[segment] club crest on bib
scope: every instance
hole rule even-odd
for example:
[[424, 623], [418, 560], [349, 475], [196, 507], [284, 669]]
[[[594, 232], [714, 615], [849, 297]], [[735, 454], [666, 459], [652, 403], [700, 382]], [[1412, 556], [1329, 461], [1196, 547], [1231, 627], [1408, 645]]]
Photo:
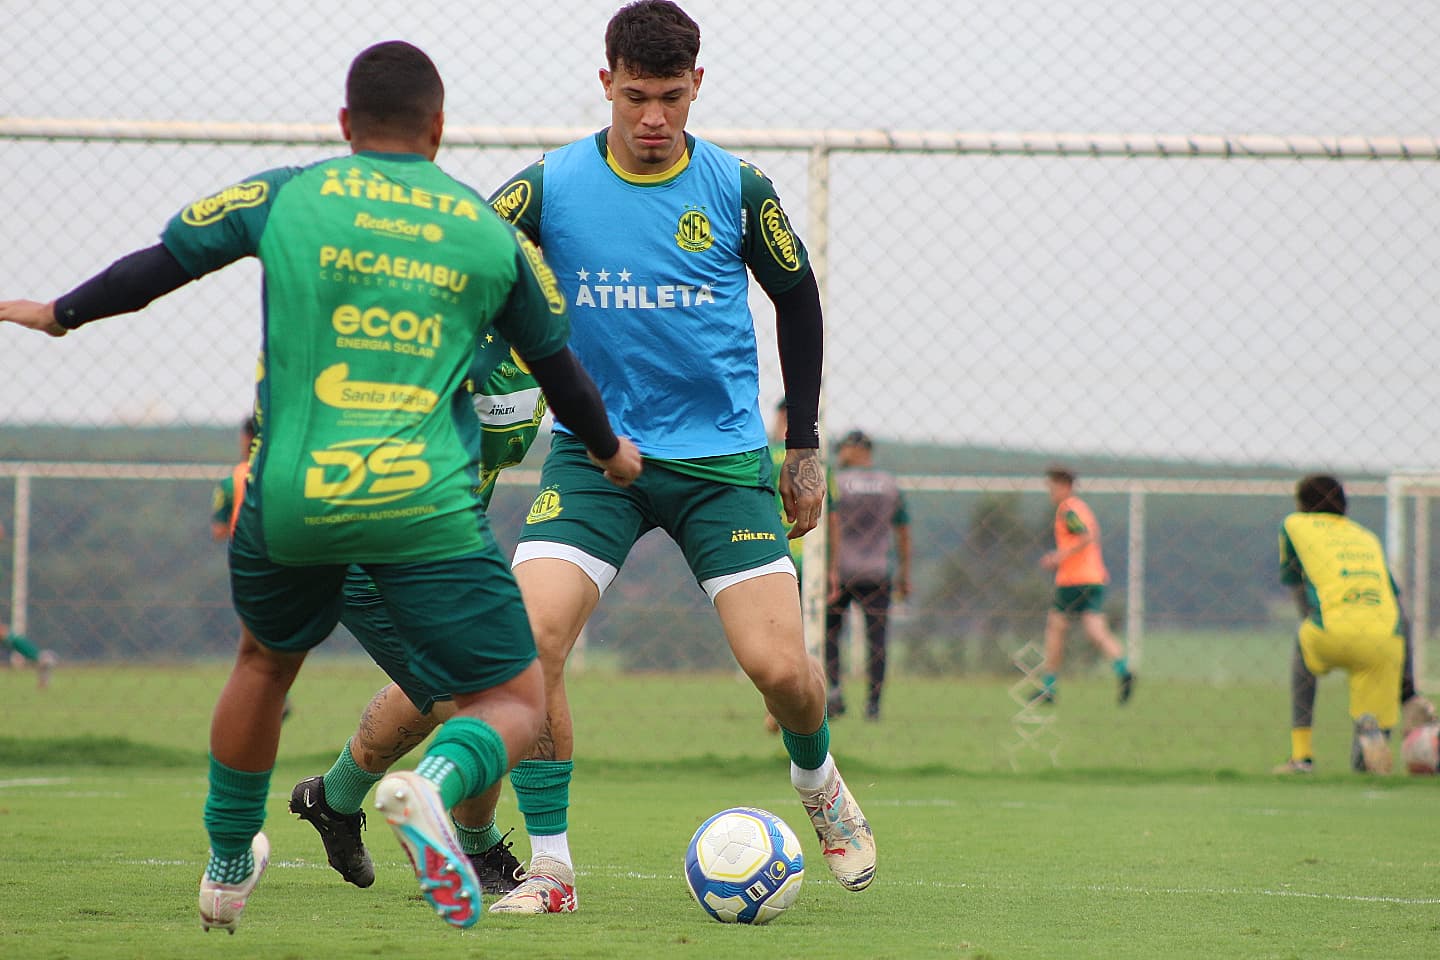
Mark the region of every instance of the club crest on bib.
[[686, 209], [679, 219], [675, 239], [679, 247], [690, 252], [702, 252], [708, 250], [713, 244], [714, 240], [711, 224], [703, 209], [692, 207]]

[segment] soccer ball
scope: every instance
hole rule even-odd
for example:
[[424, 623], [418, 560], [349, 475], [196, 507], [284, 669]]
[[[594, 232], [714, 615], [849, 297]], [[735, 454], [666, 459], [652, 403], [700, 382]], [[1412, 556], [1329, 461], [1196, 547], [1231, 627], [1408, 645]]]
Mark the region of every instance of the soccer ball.
[[1401, 756], [1407, 770], [1413, 774], [1436, 774], [1440, 767], [1440, 724], [1431, 723], [1415, 727], [1405, 736], [1401, 750]]
[[758, 808], [734, 807], [715, 814], [702, 823], [689, 842], [684, 861], [685, 878], [691, 895], [712, 918], [727, 923], [764, 924], [776, 918], [797, 899], [803, 878], [803, 857], [799, 840], [785, 822], [771, 813]]

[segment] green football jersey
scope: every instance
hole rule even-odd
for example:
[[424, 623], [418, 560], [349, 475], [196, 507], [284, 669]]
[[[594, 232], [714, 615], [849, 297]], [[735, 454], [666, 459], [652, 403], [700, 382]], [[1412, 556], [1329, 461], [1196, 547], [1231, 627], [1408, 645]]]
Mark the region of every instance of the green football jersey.
[[482, 429], [482, 447], [480, 485], [482, 508], [488, 509], [499, 471], [520, 464], [534, 441], [547, 408], [544, 396], [528, 368], [501, 337], [491, 332], [482, 335], [472, 370], [473, 407]]
[[421, 156], [367, 153], [329, 159], [308, 167], [270, 170], [187, 206], [165, 228], [162, 242], [194, 277], [247, 255], [258, 256], [264, 270], [263, 331], [256, 406], [257, 432], [252, 504], [258, 509], [267, 555], [279, 563], [402, 562], [450, 558], [483, 549], [480, 462], [481, 432], [467, 387], [478, 342], [492, 323], [521, 356], [546, 357], [565, 347], [569, 331], [564, 296], [535, 244], [496, 216], [482, 197]]

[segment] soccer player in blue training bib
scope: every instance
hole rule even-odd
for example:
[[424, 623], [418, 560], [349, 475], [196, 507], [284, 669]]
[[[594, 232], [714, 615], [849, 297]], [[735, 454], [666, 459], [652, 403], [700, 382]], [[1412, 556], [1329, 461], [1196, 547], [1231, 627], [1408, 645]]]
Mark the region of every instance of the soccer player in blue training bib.
[[[450, 825], [448, 809], [491, 788], [533, 746], [544, 721], [544, 683], [519, 591], [489, 529], [481, 504], [480, 432], [467, 383], [477, 346], [493, 325], [526, 361], [560, 421], [576, 433], [609, 482], [629, 483], [641, 472], [640, 452], [614, 435], [596, 388], [568, 347], [568, 314], [555, 277], [533, 242], [496, 217], [479, 195], [434, 165], [444, 127], [443, 84], [431, 59], [410, 44], [394, 41], [371, 46], [352, 61], [339, 122], [352, 151], [305, 167], [272, 169], [190, 204], [168, 223], [160, 244], [132, 254], [52, 303], [0, 302], [0, 318], [59, 337], [89, 321], [129, 311], [244, 256], [257, 256], [264, 272], [262, 351], [255, 409], [258, 432], [248, 480], [229, 549], [232, 596], [243, 627], [236, 661], [213, 714], [205, 820], [211, 855], [200, 883], [199, 910], [203, 928], [233, 931], [269, 860], [269, 843], [262, 831], [285, 696], [309, 650], [323, 641], [339, 620], [347, 568], [358, 563], [382, 594], [400, 643], [376, 662], [388, 672], [409, 668], [429, 689], [453, 694], [457, 713], [439, 730], [416, 771], [393, 772], [378, 784], [376, 804], [406, 851], [428, 904], [452, 926], [471, 927], [481, 912], [479, 882]], [[420, 221], [423, 244], [392, 226], [397, 216]]]
[[573, 436], [559, 426], [513, 561], [545, 671], [547, 723], [536, 748], [510, 776], [533, 853], [524, 882], [489, 909], [535, 915], [576, 909], [575, 873], [566, 833], [575, 741], [563, 670], [576, 639], [640, 535], [659, 527], [675, 540], [722, 621], [732, 652], [781, 728], [794, 786], [820, 840], [826, 866], [847, 890], [862, 890], [872, 882], [877, 857], [873, 833], [830, 756], [824, 681], [805, 649], [799, 594], [782, 518], [775, 512], [773, 468], [758, 398], [759, 370], [753, 320], [747, 305], [748, 270], [775, 304], [780, 361], [789, 410], [786, 452], [778, 483], [794, 539], [818, 523], [826, 493], [817, 424], [822, 348], [822, 316], [817, 282], [769, 179], [748, 163], [684, 131], [690, 107], [701, 86], [698, 26], [678, 6], [665, 0], [642, 0], [619, 9], [605, 32], [607, 65], [598, 75], [613, 112], [609, 128], [548, 153], [498, 191], [491, 204], [545, 250], [570, 302], [573, 347], [599, 386], [615, 429], [632, 438], [647, 461], [643, 476], [627, 490], [612, 489]]

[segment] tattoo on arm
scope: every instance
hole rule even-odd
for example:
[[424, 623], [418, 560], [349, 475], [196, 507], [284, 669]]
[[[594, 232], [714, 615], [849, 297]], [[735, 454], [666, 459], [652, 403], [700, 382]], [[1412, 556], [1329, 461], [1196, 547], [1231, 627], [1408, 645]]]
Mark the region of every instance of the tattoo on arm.
[[824, 495], [824, 472], [819, 459], [818, 450], [810, 449], [798, 451], [800, 456], [786, 461], [785, 468], [790, 475], [795, 494], [799, 497]]

